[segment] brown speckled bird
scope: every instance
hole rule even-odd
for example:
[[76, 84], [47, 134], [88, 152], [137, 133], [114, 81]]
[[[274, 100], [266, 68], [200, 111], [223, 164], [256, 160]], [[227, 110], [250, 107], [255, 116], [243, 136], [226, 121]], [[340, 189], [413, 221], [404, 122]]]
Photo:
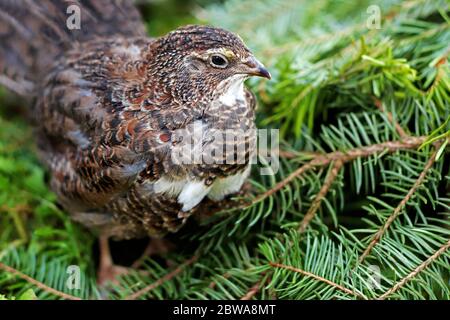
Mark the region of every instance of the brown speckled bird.
[[[1, 0], [0, 5], [0, 83], [30, 100], [40, 158], [48, 167], [51, 174], [51, 186], [63, 206], [75, 220], [108, 236], [124, 239], [143, 236], [160, 237], [168, 232], [176, 232], [207, 198], [216, 201], [239, 191], [249, 173], [249, 161], [255, 150], [254, 122], [255, 98], [242, 84], [250, 75], [270, 78], [270, 74], [236, 35], [223, 29], [205, 26], [185, 26], [157, 39], [147, 38], [137, 10], [129, 1], [93, 0], [88, 1], [28, 0]], [[244, 150], [244, 161], [179, 163], [173, 156], [181, 151], [186, 141], [195, 134], [195, 128], [202, 128], [200, 140], [195, 143], [194, 154], [201, 154], [216, 141], [210, 138], [224, 132], [240, 132], [239, 139], [226, 142], [232, 146], [214, 159], [233, 158], [239, 150]], [[80, 8], [80, 30], [67, 28], [67, 8], [74, 4]]]

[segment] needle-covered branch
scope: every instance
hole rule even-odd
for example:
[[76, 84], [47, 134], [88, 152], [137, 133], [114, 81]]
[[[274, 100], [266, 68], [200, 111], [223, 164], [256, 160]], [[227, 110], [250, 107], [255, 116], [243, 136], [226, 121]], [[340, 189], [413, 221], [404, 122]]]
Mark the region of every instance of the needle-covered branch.
[[297, 169], [284, 179], [276, 184], [275, 186], [263, 193], [255, 197], [252, 201], [250, 205], [252, 205], [265, 199], [271, 196], [299, 177], [307, 171], [312, 170], [318, 167], [322, 167], [328, 165], [332, 162], [336, 162], [344, 164], [359, 158], [364, 158], [384, 152], [392, 153], [401, 150], [416, 149], [420, 147], [422, 143], [427, 139], [424, 135], [419, 137], [408, 137], [404, 139], [396, 141], [389, 141], [377, 144], [370, 145], [345, 151], [338, 151], [325, 154], [321, 154], [316, 156], [311, 160]]
[[437, 153], [439, 149], [443, 142], [436, 144], [435, 151], [431, 155], [429, 159], [425, 165], [423, 170], [411, 188], [406, 195], [400, 202], [393, 212], [389, 217], [384, 224], [373, 237], [369, 244], [360, 257], [359, 262], [363, 262], [365, 258], [369, 255], [374, 246], [379, 242], [382, 237], [386, 232], [395, 219], [401, 214], [403, 209], [407, 203], [423, 183], [425, 179], [428, 172], [435, 162]]
[[20, 278], [42, 290], [66, 300], [81, 300], [80, 298], [63, 292], [50, 287], [43, 283], [25, 274], [20, 271], [15, 269], [0, 262], [0, 270], [4, 270], [3, 271], [19, 277]]

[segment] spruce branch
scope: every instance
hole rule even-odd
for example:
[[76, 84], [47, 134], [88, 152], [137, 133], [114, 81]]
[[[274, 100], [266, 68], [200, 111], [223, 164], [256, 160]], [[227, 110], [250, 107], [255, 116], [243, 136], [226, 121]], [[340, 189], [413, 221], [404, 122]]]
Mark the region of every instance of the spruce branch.
[[432, 166], [435, 162], [437, 153], [442, 143], [442, 142], [436, 144], [435, 149], [431, 156], [425, 165], [424, 168], [415, 182], [404, 198], [400, 202], [393, 212], [382, 227], [378, 231], [373, 237], [373, 238], [359, 259], [359, 262], [362, 263], [367, 256], [368, 256], [375, 245], [379, 242], [381, 238], [385, 233], [396, 218], [401, 214], [402, 210], [420, 186], [424, 181], [427, 173]]
[[124, 298], [124, 300], [135, 300], [161, 285], [165, 282], [170, 280], [176, 276], [184, 270], [185, 268], [194, 263], [198, 260], [199, 256], [200, 255], [195, 255], [181, 264], [176, 268], [172, 271], [167, 274], [153, 283]]
[[[423, 0], [387, 1], [383, 6], [382, 29], [367, 28], [363, 14], [371, 3], [367, 0], [349, 4], [326, 0], [311, 2], [283, 0], [262, 0], [248, 1], [241, 5], [240, 0], [226, 0], [203, 9], [203, 19], [238, 33], [271, 70], [274, 81], [249, 82], [259, 99], [258, 127], [278, 127], [287, 141], [279, 155], [281, 168], [277, 176], [255, 178], [252, 182], [257, 189], [250, 198], [245, 196], [251, 185], [232, 200], [215, 203], [205, 199], [201, 213], [206, 220], [199, 228], [183, 229], [174, 244], [183, 248], [185, 239], [193, 239], [186, 250], [206, 247], [211, 254], [197, 263], [188, 260], [194, 253], [173, 252], [173, 257], [180, 265], [149, 258], [137, 272], [121, 277], [121, 285], [106, 298], [145, 299], [256, 299], [262, 297], [281, 299], [449, 299], [447, 268], [449, 225], [448, 161], [439, 161], [448, 143], [449, 89], [448, 65], [450, 32], [446, 0]], [[28, 151], [23, 152], [23, 126], [0, 117], [0, 200], [7, 214], [0, 215], [0, 261], [57, 290], [65, 292], [65, 265], [77, 264], [87, 271], [79, 295], [81, 299], [102, 297], [96, 283], [90, 242], [94, 237], [75, 227], [64, 212], [57, 212], [54, 196], [47, 192], [41, 169]], [[423, 156], [422, 149], [439, 141], [444, 141], [424, 179], [398, 212], [393, 212], [420, 177], [433, 150]], [[380, 286], [373, 286], [372, 270], [367, 263], [359, 263], [359, 255], [389, 221], [388, 225], [365, 258], [375, 258], [382, 272]], [[31, 284], [0, 269], [0, 286], [19, 280], [8, 288], [14, 296]], [[16, 92], [28, 90], [26, 81], [0, 77], [0, 83]], [[23, 215], [25, 228], [16, 226], [14, 211], [22, 204], [30, 206], [29, 214]], [[404, 216], [406, 223], [399, 224], [396, 219], [407, 207], [417, 209]], [[26, 247], [20, 239], [24, 229], [28, 235]], [[48, 290], [38, 288], [43, 298], [49, 296]], [[353, 209], [369, 216], [355, 217]], [[326, 206], [327, 216], [318, 215]], [[337, 230], [326, 227], [333, 221]], [[435, 216], [442, 208], [446, 212]], [[252, 24], [254, 28], [241, 27]]]
[[426, 268], [434, 261], [440, 257], [444, 252], [450, 248], [450, 238], [444, 245], [440, 247], [437, 251], [405, 277], [397, 283], [390, 289], [388, 290], [377, 299], [382, 300], [383, 300], [387, 298], [387, 297], [400, 289], [408, 282], [415, 277], [422, 271]]
[[0, 270], [2, 270], [8, 273], [15, 275], [43, 290], [51, 294], [67, 300], [81, 300], [81, 298], [68, 294], [65, 293], [50, 287], [39, 281], [11, 267], [0, 262]]
[[409, 136], [397, 141], [390, 141], [366, 146], [345, 151], [337, 151], [318, 155], [308, 162], [300, 167], [270, 189], [254, 198], [251, 202], [238, 209], [247, 208], [271, 196], [282, 189], [307, 171], [311, 170], [317, 167], [322, 167], [328, 165], [332, 162], [340, 162], [344, 164], [359, 158], [363, 158], [384, 152], [391, 153], [400, 150], [417, 149], [426, 140], [426, 136], [415, 137]]
[[315, 215], [320, 206], [323, 199], [325, 197], [343, 165], [343, 163], [341, 160], [337, 160], [333, 165], [331, 170], [327, 176], [323, 185], [319, 192], [316, 196], [311, 206], [306, 214], [300, 223], [298, 230], [300, 233], [304, 232], [307, 227]]
[[269, 262], [269, 265], [275, 268], [280, 268], [292, 271], [314, 279], [325, 283], [341, 291], [346, 293], [357, 297], [361, 299], [368, 300], [366, 299], [368, 298], [361, 294], [329, 280], [307, 271], [301, 269], [286, 265], [278, 263], [273, 262]]
[[295, 152], [287, 150], [280, 150], [278, 154], [279, 154], [280, 157], [288, 159], [293, 159], [299, 156], [314, 157], [319, 156], [322, 154], [318, 152], [301, 151], [297, 151]]

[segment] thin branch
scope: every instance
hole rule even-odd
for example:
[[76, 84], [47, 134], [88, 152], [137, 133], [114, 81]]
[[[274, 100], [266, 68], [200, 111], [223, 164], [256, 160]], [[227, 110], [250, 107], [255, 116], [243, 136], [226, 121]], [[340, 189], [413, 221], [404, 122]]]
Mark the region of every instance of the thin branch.
[[246, 206], [250, 206], [267, 198], [271, 196], [283, 188], [305, 172], [314, 168], [315, 166], [312, 162], [316, 159], [314, 159], [300, 167], [289, 175], [289, 176], [284, 179], [278, 183], [272, 188], [254, 198], [250, 204], [246, 204]]
[[327, 176], [323, 185], [319, 192], [316, 196], [308, 211], [300, 223], [298, 230], [299, 233], [303, 233], [311, 221], [314, 217], [317, 211], [320, 207], [322, 201], [328, 192], [332, 184], [336, 178], [339, 172], [343, 165], [343, 161], [339, 160], [334, 163], [330, 173]]
[[17, 276], [34, 285], [42, 290], [67, 300], [81, 300], [81, 298], [62, 292], [50, 287], [39, 281], [15, 269], [0, 262], [0, 270], [4, 270], [4, 271]]
[[273, 267], [281, 268], [295, 272], [299, 273], [308, 277], [310, 277], [322, 282], [323, 282], [339, 290], [346, 293], [357, 297], [363, 299], [367, 299], [365, 296], [352, 290], [342, 286], [336, 283], [324, 278], [309, 272], [305, 271], [301, 269], [279, 263], [269, 262], [269, 264]]
[[165, 282], [170, 280], [176, 276], [184, 270], [184, 268], [192, 264], [197, 261], [199, 256], [195, 255], [180, 265], [175, 269], [153, 283], [142, 289], [124, 298], [126, 299], [123, 300], [135, 300], [150, 291], [153, 290], [161, 285]]
[[[261, 286], [261, 279], [255, 283], [249, 290], [240, 300], [249, 300], [256, 294], [257, 294]], [[209, 289], [213, 289], [217, 286], [217, 282], [213, 281], [212, 280], [208, 286]], [[231, 274], [227, 272], [222, 275], [222, 277], [225, 279], [229, 279], [231, 276]]]
[[309, 158], [313, 158], [322, 154], [318, 152], [306, 151], [299, 151], [295, 152], [286, 150], [280, 150], [278, 153], [280, 157], [288, 159], [300, 158], [298, 157], [304, 156]]
[[250, 300], [259, 292], [260, 288], [262, 285], [261, 280], [260, 280], [256, 282], [249, 290], [240, 300]]
[[414, 194], [423, 182], [424, 182], [426, 175], [435, 162], [437, 153], [441, 144], [437, 144], [435, 150], [427, 162], [419, 176], [411, 188], [406, 195], [394, 210], [385, 223], [376, 233], [371, 241], [368, 246], [360, 257], [359, 260], [360, 264], [368, 256], [373, 248], [379, 241], [396, 218], [401, 214], [404, 207]]
[[394, 125], [397, 132], [400, 136], [401, 138], [405, 138], [408, 137], [408, 136], [404, 130], [400, 125], [399, 123], [395, 121], [391, 112], [386, 111], [381, 100], [375, 97], [373, 98], [375, 106], [382, 112], [387, 114], [386, 115], [389, 121]]
[[421, 264], [409, 274], [397, 283], [390, 289], [383, 294], [377, 299], [382, 300], [383, 300], [387, 298], [387, 297], [401, 288], [409, 281], [426, 268], [441, 255], [447, 250], [450, 248], [450, 238], [444, 245], [431, 256]]
[[238, 209], [246, 208], [271, 196], [282, 189], [287, 185], [306, 172], [317, 167], [325, 166], [334, 161], [340, 161], [344, 164], [358, 158], [367, 157], [386, 151], [392, 153], [399, 150], [414, 149], [418, 148], [427, 138], [426, 136], [420, 136], [418, 137], [407, 137], [398, 141], [389, 141], [353, 149], [349, 150], [345, 152], [339, 151], [318, 155], [308, 162], [293, 172], [287, 177], [278, 183], [272, 188], [257, 196], [249, 203], [244, 204], [242, 207], [238, 207]]

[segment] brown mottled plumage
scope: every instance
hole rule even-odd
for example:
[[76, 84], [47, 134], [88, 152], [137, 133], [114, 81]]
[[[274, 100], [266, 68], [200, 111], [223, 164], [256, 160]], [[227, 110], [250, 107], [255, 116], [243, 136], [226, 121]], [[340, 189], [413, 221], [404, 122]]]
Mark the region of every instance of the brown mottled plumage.
[[[205, 197], [220, 201], [224, 196], [238, 191], [249, 172], [249, 160], [255, 150], [254, 121], [255, 98], [241, 83], [251, 75], [271, 77], [237, 36], [225, 30], [206, 26], [189, 26], [178, 29], [158, 39], [145, 37], [144, 27], [135, 8], [126, 1], [51, 1], [4, 0], [0, 4], [0, 70], [3, 74], [0, 83], [32, 100], [32, 115], [35, 122], [40, 157], [51, 171], [51, 187], [57, 193], [59, 200], [75, 220], [119, 238], [130, 238], [146, 235], [157, 236], [176, 231], [183, 225], [188, 217], [196, 212]], [[220, 143], [210, 137], [224, 134], [224, 130], [243, 132], [222, 155], [214, 155], [214, 160], [243, 155], [244, 161], [224, 164], [219, 161], [194, 163], [177, 163], [171, 155], [182, 150], [184, 140], [194, 135], [195, 125], [205, 131], [195, 152], [202, 155], [209, 146]], [[75, 3], [81, 7], [81, 30], [68, 30], [65, 25], [67, 6]]]

